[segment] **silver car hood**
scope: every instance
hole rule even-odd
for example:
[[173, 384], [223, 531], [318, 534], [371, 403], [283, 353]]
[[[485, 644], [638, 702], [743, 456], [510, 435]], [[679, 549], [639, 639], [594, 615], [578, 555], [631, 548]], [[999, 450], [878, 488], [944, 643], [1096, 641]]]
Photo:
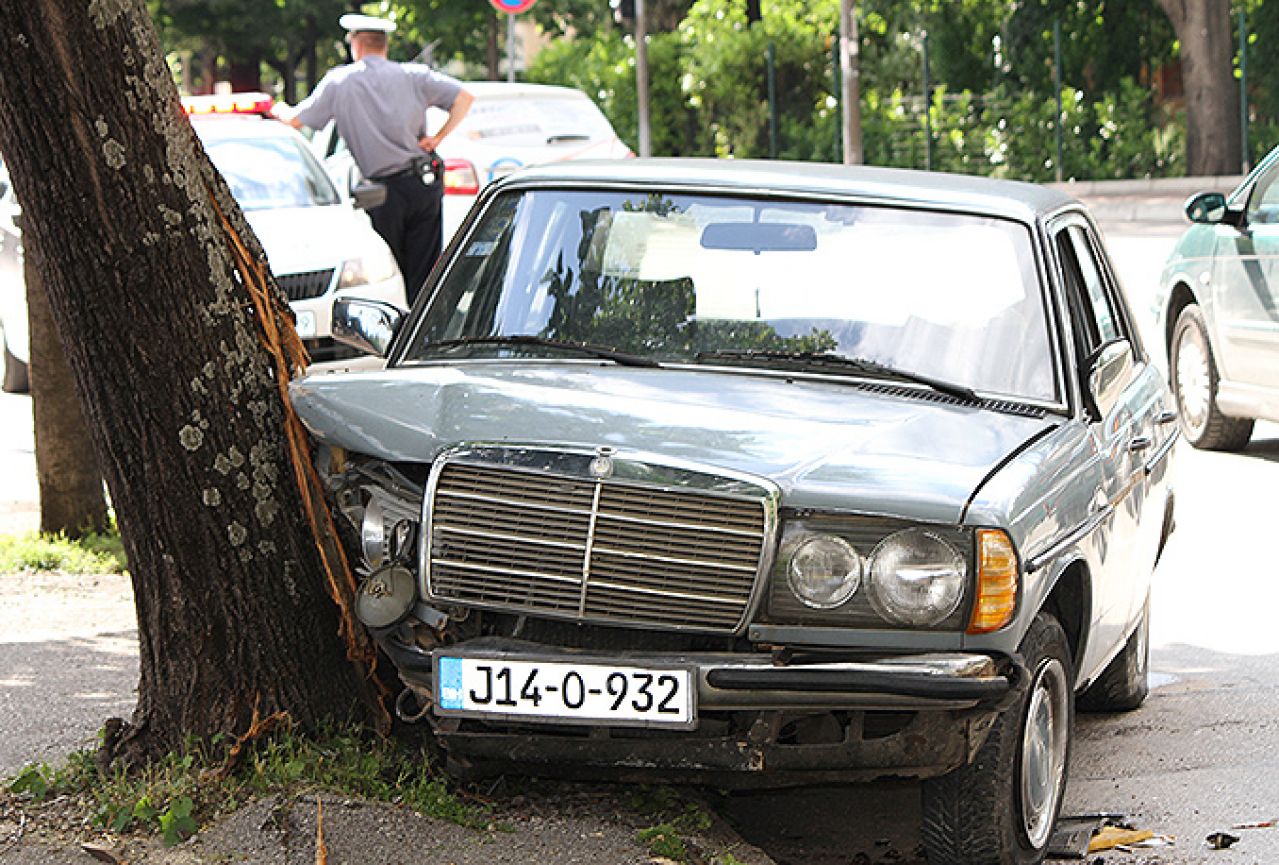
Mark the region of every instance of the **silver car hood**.
[[508, 442], [601, 446], [660, 455], [769, 478], [782, 489], [784, 507], [829, 508], [944, 523], [959, 523], [967, 502], [986, 477], [1024, 443], [1056, 423], [1052, 420], [1007, 414], [975, 407], [939, 404], [915, 397], [873, 393], [842, 382], [703, 371], [624, 368], [611, 365], [504, 361], [422, 366], [371, 372], [309, 375], [291, 384], [292, 401], [307, 426], [324, 442], [391, 461], [429, 462], [443, 449], [461, 442]]

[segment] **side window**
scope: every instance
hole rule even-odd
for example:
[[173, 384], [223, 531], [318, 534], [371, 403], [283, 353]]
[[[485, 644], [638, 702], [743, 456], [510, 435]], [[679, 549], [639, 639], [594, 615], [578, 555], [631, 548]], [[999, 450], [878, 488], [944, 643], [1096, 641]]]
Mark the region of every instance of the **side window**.
[[1077, 225], [1070, 225], [1057, 234], [1056, 242], [1066, 280], [1067, 293], [1073, 316], [1080, 326], [1082, 333], [1077, 335], [1082, 358], [1106, 342], [1124, 336], [1121, 321], [1107, 287], [1103, 274], [1085, 230]]
[[1247, 212], [1248, 222], [1252, 224], [1279, 224], [1279, 163], [1276, 163], [1259, 178], [1249, 197]]
[[1065, 280], [1065, 289], [1072, 319], [1076, 322], [1075, 340], [1077, 357], [1084, 359], [1107, 341], [1127, 335], [1086, 231], [1077, 224], [1062, 228], [1055, 236], [1055, 243]]

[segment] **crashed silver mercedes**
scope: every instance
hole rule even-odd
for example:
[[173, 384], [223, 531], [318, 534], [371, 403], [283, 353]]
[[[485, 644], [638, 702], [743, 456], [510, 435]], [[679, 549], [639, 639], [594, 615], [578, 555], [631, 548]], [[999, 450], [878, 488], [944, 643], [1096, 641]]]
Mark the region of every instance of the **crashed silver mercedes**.
[[319, 465], [360, 549], [363, 581], [357, 610], [404, 680], [400, 716], [429, 723], [455, 771], [515, 766], [541, 772], [684, 776], [724, 785], [909, 777], [924, 779], [924, 843], [932, 862], [1026, 862], [1041, 859], [1062, 801], [1074, 708], [1133, 709], [1145, 698], [1150, 573], [1173, 522], [1169, 455], [1177, 434], [1166, 385], [1150, 363], [1096, 229], [1078, 202], [1037, 186], [936, 174], [779, 163], [639, 160], [554, 166], [518, 174], [486, 190], [412, 311], [347, 299], [334, 309], [334, 334], [388, 358], [382, 371], [311, 375], [292, 384], [292, 401], [321, 444]]

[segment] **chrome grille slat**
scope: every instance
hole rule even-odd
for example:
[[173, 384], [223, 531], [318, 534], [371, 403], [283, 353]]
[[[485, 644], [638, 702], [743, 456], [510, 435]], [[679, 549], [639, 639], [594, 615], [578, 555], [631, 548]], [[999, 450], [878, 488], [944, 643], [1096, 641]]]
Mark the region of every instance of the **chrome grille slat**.
[[450, 461], [446, 455], [437, 463], [428, 495], [424, 568], [428, 594], [435, 599], [610, 624], [731, 632], [743, 626], [763, 569], [773, 525], [767, 487], [753, 482], [701, 473], [698, 487], [674, 482], [648, 483], [657, 473], [644, 470], [627, 477], [597, 479], [573, 474], [572, 456], [551, 454], [555, 467], [568, 466], [568, 473], [497, 462]]
[[563, 541], [526, 534], [517, 534], [501, 533], [465, 528], [460, 526], [442, 525], [437, 521], [434, 525], [434, 531], [480, 538], [491, 538], [495, 540], [575, 550], [585, 552], [586, 548], [584, 543]]

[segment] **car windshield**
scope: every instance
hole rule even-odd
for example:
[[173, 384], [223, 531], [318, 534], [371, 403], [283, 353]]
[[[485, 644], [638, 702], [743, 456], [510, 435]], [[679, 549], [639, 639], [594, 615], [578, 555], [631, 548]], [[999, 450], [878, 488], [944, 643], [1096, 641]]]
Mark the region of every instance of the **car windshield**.
[[652, 192], [541, 190], [504, 193], [487, 208], [434, 293], [402, 361], [545, 356], [554, 349], [487, 338], [518, 335], [611, 348], [665, 363], [774, 367], [814, 361], [811, 371], [854, 370], [828, 362], [838, 357], [857, 358], [980, 392], [1051, 402], [1058, 397], [1048, 324], [1028, 226], [1005, 219], [895, 207]]
[[299, 138], [289, 135], [248, 135], [242, 130], [230, 131], [216, 124], [237, 122], [214, 119], [197, 124], [197, 130], [212, 161], [224, 177], [241, 208], [247, 211], [252, 210], [337, 205], [340, 199], [330, 179]]

